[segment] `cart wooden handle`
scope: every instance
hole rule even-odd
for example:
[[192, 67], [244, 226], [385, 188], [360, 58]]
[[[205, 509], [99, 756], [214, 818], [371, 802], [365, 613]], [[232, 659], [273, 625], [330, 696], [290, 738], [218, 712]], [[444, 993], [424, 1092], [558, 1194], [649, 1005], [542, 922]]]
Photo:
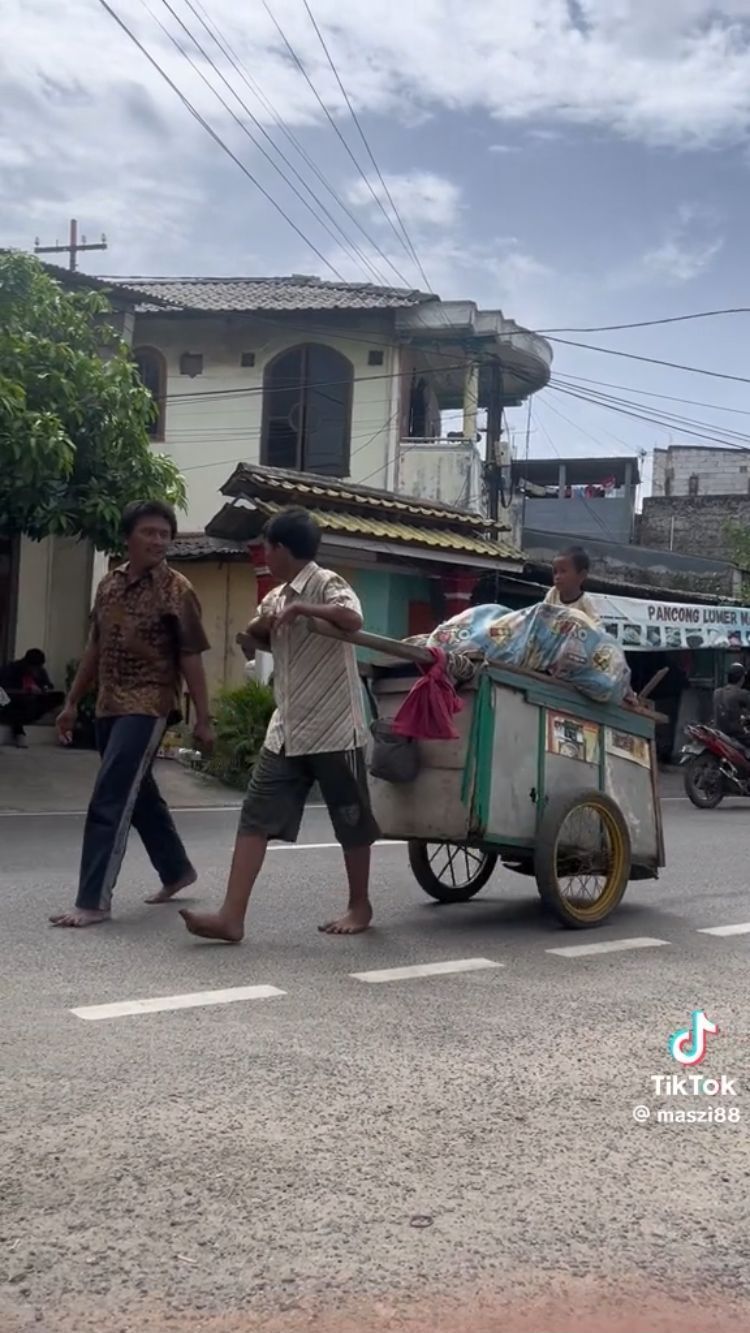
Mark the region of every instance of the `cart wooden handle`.
[[372, 650], [384, 656], [420, 665], [429, 666], [434, 665], [434, 657], [428, 650], [419, 646], [364, 631], [347, 634], [329, 623], [316, 619], [311, 619], [309, 623], [312, 630], [322, 636], [349, 643]]

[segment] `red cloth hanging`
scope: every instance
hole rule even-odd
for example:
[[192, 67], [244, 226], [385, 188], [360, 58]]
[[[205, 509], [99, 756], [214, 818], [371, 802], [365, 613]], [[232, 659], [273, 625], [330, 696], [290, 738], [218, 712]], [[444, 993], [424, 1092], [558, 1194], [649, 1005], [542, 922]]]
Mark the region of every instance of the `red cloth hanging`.
[[458, 740], [458, 734], [450, 718], [464, 707], [446, 671], [446, 653], [437, 648], [429, 648], [434, 660], [432, 666], [419, 669], [423, 673], [413, 686], [393, 720], [392, 729], [396, 734], [418, 740]]

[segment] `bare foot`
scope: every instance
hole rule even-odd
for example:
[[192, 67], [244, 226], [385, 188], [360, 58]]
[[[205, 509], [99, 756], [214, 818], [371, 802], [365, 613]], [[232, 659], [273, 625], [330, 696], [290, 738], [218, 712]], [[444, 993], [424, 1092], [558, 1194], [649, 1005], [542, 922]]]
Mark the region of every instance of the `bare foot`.
[[94, 925], [110, 920], [111, 916], [110, 911], [79, 909], [75, 908], [65, 912], [56, 914], [49, 918], [51, 924], [56, 927], [73, 928], [82, 928]]
[[183, 919], [189, 932], [198, 937], [210, 940], [223, 941], [229, 943], [238, 943], [242, 941], [244, 933], [242, 925], [237, 926], [230, 923], [219, 914], [197, 914], [185, 909], [180, 909], [180, 915]]
[[361, 933], [368, 929], [372, 921], [373, 913], [371, 905], [369, 903], [364, 907], [350, 910], [342, 917], [319, 927], [320, 932], [332, 935], [352, 935]]
[[169, 885], [162, 885], [161, 889], [156, 893], [148, 897], [144, 901], [148, 904], [160, 904], [169, 902], [182, 890], [194, 884], [197, 880], [198, 876], [196, 871], [192, 867], [182, 878]]

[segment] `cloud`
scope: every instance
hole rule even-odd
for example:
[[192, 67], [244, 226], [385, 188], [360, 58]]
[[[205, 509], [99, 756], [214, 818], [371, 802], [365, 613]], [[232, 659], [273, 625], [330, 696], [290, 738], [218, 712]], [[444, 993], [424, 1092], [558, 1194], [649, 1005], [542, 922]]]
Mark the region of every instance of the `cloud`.
[[493, 143], [488, 146], [488, 152], [495, 154], [512, 154], [521, 152], [520, 146], [506, 144], [504, 143]]
[[540, 128], [538, 129], [530, 129], [528, 132], [528, 137], [544, 143], [553, 142], [559, 142], [565, 140], [567, 136], [562, 131], [548, 128]]
[[[373, 183], [373, 192], [390, 212], [389, 196], [393, 200], [403, 221], [408, 224], [414, 223], [423, 228], [452, 226], [458, 221], [461, 204], [461, 193], [459, 187], [448, 179], [429, 172], [416, 171], [399, 175], [388, 175], [384, 176], [387, 192], [378, 180]], [[352, 182], [347, 191], [348, 201], [358, 207], [366, 207], [372, 209], [377, 217], [382, 215], [365, 181], [359, 179]]]
[[664, 227], [662, 237], [656, 245], [650, 247], [634, 262], [613, 275], [609, 285], [616, 289], [656, 282], [669, 285], [680, 285], [693, 281], [709, 268], [723, 248], [724, 237], [721, 231], [721, 218], [717, 210], [711, 206], [693, 202], [683, 202], [676, 210], [674, 216]]
[[[412, 128], [432, 118], [436, 125], [496, 124], [492, 154], [513, 153], [515, 134], [542, 141], [585, 125], [643, 143], [685, 148], [730, 144], [747, 136], [750, 124], [749, 0], [515, 0], [467, 0], [458, 8], [453, 0], [382, 0], [378, 7], [361, 0], [316, 0], [315, 14], [383, 169], [382, 126], [386, 126], [398, 167], [386, 177], [409, 229], [424, 237], [443, 229], [455, 251], [444, 273], [468, 277], [457, 256], [474, 244], [479, 227], [471, 210], [471, 152], [460, 185], [409, 156]], [[58, 0], [5, 0], [0, 17], [0, 165], [0, 239], [27, 246], [35, 234], [61, 233], [73, 215], [90, 234], [105, 230], [117, 252], [96, 261], [100, 270], [195, 270], [285, 264], [300, 247], [287, 225], [188, 113], [171, 88], [94, 0], [67, 0], [63, 24]], [[180, 0], [176, 9], [239, 96], [286, 153], [314, 180], [283, 131], [298, 136], [328, 184], [354, 201], [349, 206], [385, 246], [382, 221], [351, 179], [351, 164], [264, 9], [247, 11], [229, 0], [211, 0], [210, 21], [236, 54], [240, 75]], [[326, 255], [332, 242], [137, 0], [112, 0], [112, 5], [227, 146]], [[335, 121], [362, 162], [366, 159], [338, 83], [298, 0], [274, 0], [274, 10]], [[640, 266], [678, 275], [709, 261], [716, 236], [690, 234], [661, 237]], [[528, 244], [502, 246], [472, 273], [493, 272], [498, 286], [543, 282]], [[249, 131], [268, 145], [207, 58], [193, 48], [193, 59]], [[161, 19], [187, 48], [190, 41], [161, 8]], [[318, 178], [313, 185], [332, 210], [337, 207]]]
[[712, 262], [722, 249], [723, 237], [710, 242], [692, 244], [673, 238], [665, 241], [659, 246], [645, 254], [642, 261], [644, 269], [656, 276], [678, 283], [688, 282], [699, 276]]
[[[406, 123], [437, 108], [486, 111], [499, 120], [549, 119], [602, 126], [629, 137], [681, 145], [731, 140], [745, 134], [750, 124], [750, 42], [746, 23], [750, 12], [747, 0], [580, 0], [573, 7], [565, 0], [465, 0], [457, 15], [454, 0], [415, 0], [406, 9], [400, 0], [383, 0], [374, 8], [367, 0], [317, 0], [316, 16], [358, 111], [389, 113]], [[5, 0], [1, 44], [7, 66], [25, 86], [53, 76], [61, 87], [76, 85], [98, 104], [111, 88], [129, 79], [151, 88], [156, 103], [176, 111], [173, 96], [126, 37], [92, 0], [67, 0], [64, 24], [60, 22], [58, 0]], [[282, 114], [293, 124], [320, 123], [322, 113], [267, 14], [259, 8], [251, 23], [233, 0], [213, 0], [210, 18], [238, 55], [252, 82], [259, 80]], [[211, 109], [221, 123], [228, 123], [212, 96], [136, 0], [115, 0], [115, 8], [202, 110]], [[296, 0], [277, 0], [274, 11], [333, 113], [345, 114], [345, 102], [319, 42]], [[189, 11], [180, 14], [226, 74], [233, 70]], [[240, 84], [258, 114], [269, 119], [247, 85]], [[188, 48], [189, 40], [165, 13], [165, 22]], [[199, 64], [214, 78], [206, 61], [193, 50]]]

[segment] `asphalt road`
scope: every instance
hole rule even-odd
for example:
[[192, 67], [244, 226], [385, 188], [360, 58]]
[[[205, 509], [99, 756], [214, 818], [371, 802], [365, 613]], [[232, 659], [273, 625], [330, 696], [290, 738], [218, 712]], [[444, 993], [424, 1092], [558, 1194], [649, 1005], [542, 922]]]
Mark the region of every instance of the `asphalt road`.
[[[186, 935], [173, 907], [146, 908], [151, 869], [134, 839], [116, 897], [117, 921], [79, 934], [46, 928], [48, 912], [71, 900], [83, 820], [73, 816], [0, 817], [0, 1330], [4, 1333], [208, 1333], [401, 1330], [478, 1333], [705, 1333], [750, 1327], [750, 1117], [747, 934], [711, 935], [703, 930], [750, 922], [749, 808], [736, 805], [705, 814], [672, 799], [665, 806], [669, 867], [658, 884], [633, 884], [616, 918], [599, 931], [570, 934], [543, 915], [532, 883], [501, 871], [470, 904], [444, 909], [427, 899], [410, 876], [404, 847], [384, 846], [375, 851], [376, 929], [357, 939], [327, 939], [315, 930], [342, 902], [342, 874], [325, 813], [309, 811], [300, 850], [273, 850], [252, 904], [249, 939], [239, 948], [199, 944]], [[651, 1080], [680, 1070], [667, 1053], [667, 1038], [697, 1007], [720, 1025], [700, 1072], [735, 1079], [737, 1096], [660, 1096]], [[233, 812], [207, 809], [178, 816], [202, 879], [192, 901], [216, 900], [226, 874], [235, 824]], [[264, 996], [89, 1020], [72, 1009], [238, 988], [272, 987]], [[658, 1123], [657, 1110], [707, 1109], [740, 1110], [741, 1123]], [[472, 969], [362, 980], [351, 974], [470, 960]], [[622, 950], [573, 957], [550, 949], [630, 941]], [[634, 1107], [648, 1107], [648, 1123], [635, 1123]]]

